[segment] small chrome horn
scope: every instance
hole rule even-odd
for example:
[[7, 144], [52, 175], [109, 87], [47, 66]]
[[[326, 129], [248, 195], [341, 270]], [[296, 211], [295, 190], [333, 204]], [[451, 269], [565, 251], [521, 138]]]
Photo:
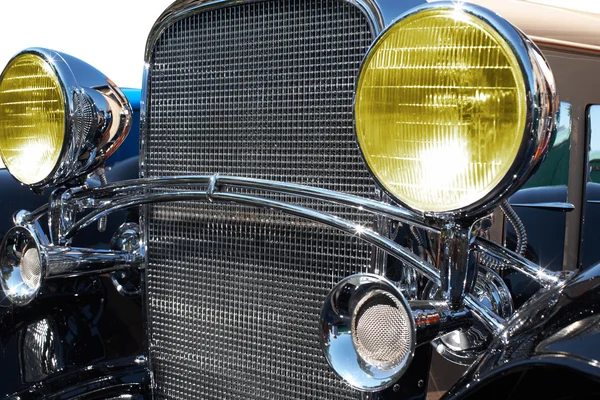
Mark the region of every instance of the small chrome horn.
[[423, 300], [407, 301], [395, 284], [383, 277], [370, 274], [357, 274], [345, 278], [336, 285], [327, 297], [321, 313], [320, 328], [320, 343], [326, 359], [335, 373], [351, 386], [362, 391], [378, 391], [389, 387], [400, 379], [410, 365], [416, 346], [429, 342], [447, 332], [470, 327], [473, 321], [472, 314], [464, 308], [452, 310], [447, 301]]
[[355, 389], [366, 391], [375, 391], [383, 389], [391, 385], [401, 377], [410, 364], [416, 347], [416, 328], [408, 302], [397, 288], [387, 280], [379, 276], [367, 274], [360, 274], [346, 277], [329, 293], [322, 310], [320, 325], [320, 339], [324, 355], [334, 372]]
[[7, 298], [15, 305], [25, 305], [35, 298], [46, 279], [62, 277], [70, 277], [109, 272], [121, 269], [141, 266], [143, 258], [139, 252], [135, 251], [113, 250], [96, 250], [49, 245], [45, 236], [37, 223], [33, 225], [15, 226], [9, 230], [0, 245], [0, 283]]
[[24, 227], [13, 227], [5, 236], [0, 247], [1, 284], [5, 294], [8, 299], [15, 304], [26, 304], [37, 295], [41, 284], [41, 277], [45, 275], [46, 259], [46, 255], [40, 251], [41, 247], [40, 243], [32, 232]]

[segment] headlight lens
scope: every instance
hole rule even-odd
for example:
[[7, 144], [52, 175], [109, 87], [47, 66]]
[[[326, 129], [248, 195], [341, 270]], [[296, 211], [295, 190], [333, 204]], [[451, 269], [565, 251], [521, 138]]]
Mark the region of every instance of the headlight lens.
[[507, 42], [493, 27], [473, 15], [450, 8], [423, 10], [397, 22], [380, 37], [365, 59], [357, 85], [355, 111], [357, 137], [366, 162], [377, 179], [396, 199], [415, 210], [437, 212], [457, 210], [475, 203], [491, 192], [507, 174], [516, 158], [522, 143], [527, 120], [527, 100], [523, 74], [517, 58]]
[[37, 55], [26, 53], [17, 56], [9, 63], [0, 79], [0, 155], [10, 173], [21, 182], [27, 184], [34, 184], [42, 181], [50, 175], [57, 166], [62, 151], [65, 132], [65, 103], [62, 90], [57, 76], [48, 63]]

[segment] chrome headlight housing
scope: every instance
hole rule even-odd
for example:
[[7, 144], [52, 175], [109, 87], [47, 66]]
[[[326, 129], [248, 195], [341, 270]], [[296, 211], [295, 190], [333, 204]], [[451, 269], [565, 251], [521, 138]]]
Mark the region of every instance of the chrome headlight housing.
[[355, 119], [357, 138], [365, 161], [377, 181], [396, 201], [410, 209], [435, 217], [446, 217], [451, 214], [455, 218], [474, 216], [489, 210], [501, 199], [516, 190], [532, 173], [543, 158], [552, 134], [558, 105], [554, 79], [546, 62], [537, 48], [522, 32], [497, 15], [483, 8], [466, 3], [436, 2], [415, 8], [403, 15], [381, 33], [365, 57], [357, 83], [355, 98]]
[[115, 151], [125, 138], [131, 126], [132, 110], [126, 98], [116, 85], [93, 67], [69, 55], [42, 48], [31, 48], [21, 52], [11, 59], [0, 77], [0, 155], [9, 172], [22, 183], [38, 189], [62, 184], [86, 175], [101, 165], [107, 157]]

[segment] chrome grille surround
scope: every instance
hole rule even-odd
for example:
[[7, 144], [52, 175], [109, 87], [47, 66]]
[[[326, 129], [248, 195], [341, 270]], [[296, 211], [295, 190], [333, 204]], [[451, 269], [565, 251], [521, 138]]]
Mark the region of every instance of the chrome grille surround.
[[[146, 105], [142, 144], [142, 172], [145, 177], [200, 174], [227, 174], [310, 185], [375, 199], [379, 197], [354, 140], [352, 105], [355, 76], [374, 35], [370, 21], [357, 6], [344, 1], [277, 0], [205, 7], [173, 20], [149, 44], [149, 66], [145, 89]], [[319, 348], [317, 328], [320, 309], [329, 289], [345, 275], [372, 271], [372, 249], [356, 237], [348, 236], [321, 225], [268, 211], [241, 206], [187, 202], [151, 205], [144, 208], [143, 227], [147, 248], [147, 291], [150, 358], [156, 398], [311, 398], [336, 399], [360, 397], [360, 393], [347, 387], [329, 370]], [[264, 192], [264, 196], [308, 206], [337, 215], [373, 228], [374, 217], [356, 210]]]

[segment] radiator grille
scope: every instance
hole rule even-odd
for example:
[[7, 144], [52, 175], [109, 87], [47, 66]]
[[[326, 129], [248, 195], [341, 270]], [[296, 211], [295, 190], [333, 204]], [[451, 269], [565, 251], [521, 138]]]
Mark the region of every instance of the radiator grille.
[[[153, 44], [148, 89], [148, 127], [143, 140], [144, 173], [147, 177], [192, 174], [225, 174], [305, 184], [372, 198], [376, 197], [375, 187], [361, 159], [353, 134], [352, 100], [355, 78], [362, 59], [374, 37], [362, 12], [344, 1], [279, 0], [268, 2], [251, 2], [197, 12], [172, 23]], [[148, 206], [145, 211], [148, 258], [147, 280], [150, 353], [157, 398], [248, 399], [360, 399], [360, 394], [344, 385], [328, 368], [318, 345], [317, 324], [320, 308], [330, 288], [346, 275], [371, 269], [371, 248], [357, 239], [307, 221], [247, 207], [186, 202]], [[286, 197], [279, 197], [343, 216], [369, 227], [373, 218], [361, 212]]]

